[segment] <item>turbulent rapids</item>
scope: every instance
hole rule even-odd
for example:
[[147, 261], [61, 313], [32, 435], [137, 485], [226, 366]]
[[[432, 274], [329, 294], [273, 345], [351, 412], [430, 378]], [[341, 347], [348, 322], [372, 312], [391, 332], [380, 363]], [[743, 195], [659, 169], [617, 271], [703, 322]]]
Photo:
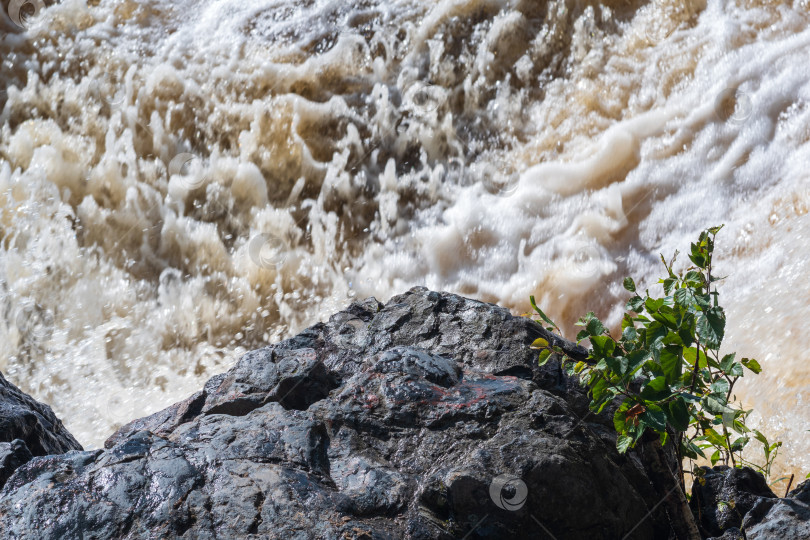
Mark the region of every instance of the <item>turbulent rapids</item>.
[[521, 314], [531, 293], [567, 328], [588, 309], [617, 325], [625, 299], [620, 280], [627, 274], [649, 288], [661, 270], [657, 255], [685, 249], [698, 230], [726, 222], [717, 255], [729, 325], [727, 346], [762, 361], [765, 373], [740, 391], [741, 400], [758, 411], [761, 427], [785, 441], [786, 470], [807, 469], [810, 373], [803, 330], [810, 315], [808, 226], [810, 138], [810, 34], [808, 1], [542, 1], [473, 0], [358, 2], [271, 0], [99, 1], [66, 0], [54, 5], [4, 3], [0, 51], [0, 369], [11, 381], [53, 407], [84, 445], [97, 446], [118, 426], [184, 398], [251, 348], [286, 337], [359, 297], [385, 298], [419, 284], [499, 303]]

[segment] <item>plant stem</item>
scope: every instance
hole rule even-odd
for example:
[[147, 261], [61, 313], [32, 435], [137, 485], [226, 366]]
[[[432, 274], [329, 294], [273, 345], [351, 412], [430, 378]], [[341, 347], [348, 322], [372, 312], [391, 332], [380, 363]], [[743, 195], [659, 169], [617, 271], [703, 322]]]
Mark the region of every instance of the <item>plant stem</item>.
[[[661, 445], [658, 437], [651, 434], [642, 438], [641, 450], [645, 456], [643, 462], [658, 496], [662, 498], [670, 519], [672, 529], [677, 540], [700, 540], [701, 538], [694, 516], [689, 508], [685, 493], [673, 471], [667, 466], [665, 450]], [[678, 469], [682, 468], [678, 462]]]

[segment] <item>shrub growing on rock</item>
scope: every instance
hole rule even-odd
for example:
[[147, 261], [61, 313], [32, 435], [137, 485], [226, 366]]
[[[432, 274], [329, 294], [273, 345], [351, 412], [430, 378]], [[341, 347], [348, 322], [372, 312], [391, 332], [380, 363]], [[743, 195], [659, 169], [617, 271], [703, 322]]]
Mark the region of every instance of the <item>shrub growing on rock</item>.
[[[624, 280], [624, 286], [632, 295], [627, 303], [621, 326], [621, 335], [614, 337], [606, 326], [591, 311], [575, 324], [584, 328], [577, 334], [578, 342], [588, 339], [591, 345], [587, 360], [575, 360], [541, 337], [531, 345], [540, 351], [539, 362], [545, 364], [553, 352], [558, 354], [564, 367], [570, 375], [578, 376], [589, 391], [591, 412], [601, 413], [609, 404], [619, 402], [612, 419], [617, 433], [616, 444], [621, 454], [640, 443], [657, 439], [655, 446], [660, 448], [673, 440], [680, 464], [684, 458], [696, 459], [700, 457], [732, 466], [752, 465], [767, 475], [781, 442], [771, 443], [760, 431], [747, 427], [746, 420], [751, 412], [733, 404], [733, 388], [746, 371], [758, 374], [761, 370], [760, 364], [752, 358], [737, 358], [736, 353], [720, 354], [726, 320], [725, 310], [720, 305], [716, 283], [722, 279], [711, 274], [715, 240], [720, 226], [706, 229], [691, 246], [689, 256], [692, 266], [676, 274], [673, 268], [678, 252], [668, 262], [661, 256], [667, 275], [660, 280], [665, 297], [653, 297], [648, 290], [640, 294], [633, 279], [629, 277]], [[763, 444], [765, 466], [759, 466], [743, 458], [743, 450], [753, 439]], [[561, 333], [557, 325], [538, 307], [532, 296], [531, 303], [549, 331]], [[667, 493], [669, 481], [666, 474], [658, 490]], [[677, 479], [682, 491], [684, 486], [682, 472], [679, 467]], [[678, 503], [682, 513], [685, 494]], [[687, 538], [695, 531], [684, 531]]]

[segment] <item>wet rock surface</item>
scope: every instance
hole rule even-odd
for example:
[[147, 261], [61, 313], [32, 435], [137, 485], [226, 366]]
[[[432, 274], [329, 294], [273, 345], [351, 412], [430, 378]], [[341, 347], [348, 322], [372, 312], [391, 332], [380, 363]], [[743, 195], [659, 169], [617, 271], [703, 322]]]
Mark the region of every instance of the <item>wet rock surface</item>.
[[35, 456], [62, 453], [71, 450], [81, 450], [82, 448], [48, 406], [38, 402], [9, 382], [0, 373], [0, 487], [2, 487], [14, 470]]
[[803, 482], [784, 498], [777, 497], [768, 487], [762, 474], [746, 467], [740, 469], [718, 466], [713, 468], [704, 467], [704, 482], [696, 482], [693, 487], [691, 503], [704, 535], [715, 540], [769, 540], [773, 539], [796, 540], [807, 540], [810, 536], [810, 481]]
[[[553, 340], [539, 325], [497, 306], [418, 288], [382, 304], [373, 299], [358, 303], [286, 341], [246, 354], [229, 372], [213, 377], [202, 390], [172, 407], [123, 427], [107, 441], [105, 450], [58, 449], [67, 453], [32, 458], [16, 470], [0, 493], [0, 528], [8, 538], [294, 538], [438, 539], [467, 538], [645, 539], [670, 537], [670, 527], [636, 454], [617, 455], [610, 418], [588, 415], [585, 396], [553, 360], [541, 368], [528, 345], [540, 335]], [[560, 343], [579, 356], [586, 352], [569, 343]]]
[[743, 524], [747, 540], [762, 540], [776, 538], [787, 540], [805, 540], [810, 538], [810, 481], [804, 481], [785, 498], [761, 500], [752, 510], [746, 514]]
[[690, 504], [703, 533], [708, 536], [720, 536], [728, 529], [742, 526], [744, 516], [762, 499], [773, 499], [777, 497], [768, 486], [763, 475], [749, 468], [735, 468], [724, 466], [702, 467], [703, 474], [701, 481], [694, 482]]

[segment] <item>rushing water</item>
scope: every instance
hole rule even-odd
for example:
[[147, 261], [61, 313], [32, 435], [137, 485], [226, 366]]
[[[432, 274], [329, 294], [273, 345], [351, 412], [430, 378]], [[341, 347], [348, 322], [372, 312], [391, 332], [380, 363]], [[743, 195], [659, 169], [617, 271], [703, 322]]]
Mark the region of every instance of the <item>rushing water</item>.
[[68, 0], [46, 7], [17, 0], [5, 4], [0, 53], [0, 372], [35, 397], [50, 403], [84, 445], [97, 446], [120, 424], [166, 406], [190, 394], [248, 349], [288, 336], [362, 296], [388, 297], [418, 283], [525, 310], [530, 293], [572, 333], [575, 318], [590, 309], [616, 325], [626, 297], [620, 279], [628, 274], [652, 288], [662, 269], [657, 254], [683, 250], [702, 228], [723, 223], [717, 254], [721, 298], [728, 311], [727, 348], [761, 360], [765, 373], [744, 383], [739, 396], [766, 432], [785, 441], [783, 469], [802, 474], [810, 470], [806, 325], [810, 318], [810, 225], [806, 216], [810, 202], [810, 1], [673, 1], [336, 0]]

